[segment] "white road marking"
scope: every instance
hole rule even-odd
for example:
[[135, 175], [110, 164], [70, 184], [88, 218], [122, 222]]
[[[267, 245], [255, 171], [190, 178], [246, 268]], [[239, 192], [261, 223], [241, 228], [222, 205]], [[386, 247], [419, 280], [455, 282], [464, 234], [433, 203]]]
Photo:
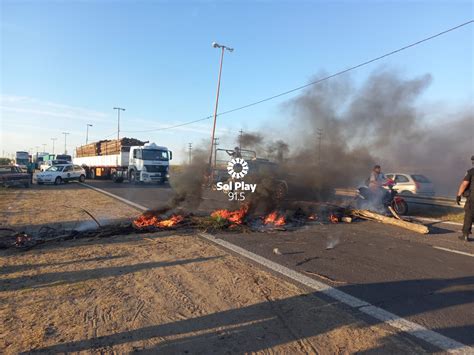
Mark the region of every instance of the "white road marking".
[[447, 224], [461, 226], [462, 226], [462, 223], [449, 221], [445, 221], [437, 219], [422, 217], [411, 216], [407, 216], [407, 217], [412, 218], [416, 220], [429, 222]]
[[469, 253], [456, 250], [442, 247], [434, 246], [432, 246], [433, 248], [449, 252], [463, 255], [467, 256], [474, 257], [474, 254]]
[[97, 188], [88, 184], [79, 182], [79, 184], [85, 186], [94, 190], [116, 199], [124, 203], [143, 211], [148, 210], [148, 208], [138, 204], [116, 195], [108, 192], [102, 189]]
[[[206, 233], [200, 233], [201, 237], [213, 243], [217, 244], [242, 256], [278, 273], [326, 295], [362, 312], [401, 331], [409, 334], [441, 349], [454, 354], [474, 354], [474, 348], [464, 344], [405, 319], [385, 310], [339, 290], [329, 285], [319, 281], [260, 256], [235, 245]], [[140, 210], [148, 210], [148, 208], [103, 190], [84, 183], [80, 184], [106, 195], [117, 199]]]

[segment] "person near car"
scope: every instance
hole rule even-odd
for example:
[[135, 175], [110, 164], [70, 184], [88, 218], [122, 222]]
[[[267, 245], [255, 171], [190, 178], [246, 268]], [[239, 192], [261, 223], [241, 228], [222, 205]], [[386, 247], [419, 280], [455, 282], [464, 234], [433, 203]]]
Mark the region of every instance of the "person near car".
[[[466, 197], [466, 200], [464, 208], [465, 212], [463, 225], [462, 230], [462, 235], [459, 236], [459, 239], [469, 241], [469, 236], [472, 231], [472, 224], [474, 221], [474, 168], [472, 168], [467, 171], [459, 187], [456, 199], [457, 204], [460, 205], [461, 199], [463, 196]], [[474, 155], [471, 157], [471, 161], [474, 167]]]
[[371, 173], [367, 181], [367, 185], [369, 189], [370, 194], [369, 198], [375, 203], [378, 204], [382, 202], [387, 195], [387, 191], [382, 186], [388, 181], [383, 173], [382, 173], [380, 165], [375, 165], [373, 168]]
[[30, 183], [33, 183], [33, 175], [35, 171], [35, 165], [30, 159], [27, 164], [27, 172], [30, 176]]

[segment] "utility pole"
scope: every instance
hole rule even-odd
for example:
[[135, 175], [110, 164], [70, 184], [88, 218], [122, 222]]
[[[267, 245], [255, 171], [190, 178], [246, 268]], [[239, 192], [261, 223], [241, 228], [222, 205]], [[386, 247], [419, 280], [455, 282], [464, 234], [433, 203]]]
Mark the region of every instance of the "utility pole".
[[192, 160], [192, 143], [188, 143], [188, 163], [191, 164]]
[[239, 148], [241, 151], [242, 147], [242, 143], [243, 131], [241, 128], [239, 132], [240, 133], [239, 136]]
[[51, 138], [52, 142], [52, 152], [53, 156], [55, 152], [55, 140], [57, 140], [57, 138]]
[[125, 111], [125, 108], [117, 107], [112, 108], [115, 110], [117, 110], [118, 114], [118, 118], [117, 133], [117, 145], [120, 138], [120, 111]]
[[214, 167], [216, 166], [217, 156], [217, 147], [219, 144], [219, 138], [215, 137], [217, 138], [214, 138]]
[[42, 144], [43, 148], [43, 153], [46, 152], [46, 145], [48, 144]]
[[319, 128], [317, 129], [318, 143], [318, 163], [320, 167], [321, 165], [321, 146], [322, 136], [323, 130]]
[[71, 134], [67, 132], [62, 132], [62, 133], [64, 136], [64, 154], [67, 154], [67, 135]]
[[90, 127], [94, 126], [91, 124], [87, 124], [86, 127], [86, 146], [88, 143], [88, 137], [89, 127]]
[[214, 142], [215, 132], [216, 126], [216, 122], [218, 107], [220, 88], [221, 77], [223, 61], [224, 53], [227, 49], [230, 53], [234, 49], [214, 42], [211, 45], [215, 48], [220, 48], [221, 50], [220, 62], [219, 69], [217, 89], [215, 106], [214, 113], [213, 127], [211, 137], [211, 143], [210, 141], [211, 146], [209, 158], [210, 177], [210, 181], [212, 181], [213, 175], [212, 163], [212, 159], [214, 147], [213, 148]]

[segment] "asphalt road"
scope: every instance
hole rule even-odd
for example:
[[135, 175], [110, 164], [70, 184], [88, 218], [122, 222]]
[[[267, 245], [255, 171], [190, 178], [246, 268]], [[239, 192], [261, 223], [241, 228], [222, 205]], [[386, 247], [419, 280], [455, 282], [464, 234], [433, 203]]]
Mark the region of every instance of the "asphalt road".
[[[441, 223], [431, 223], [431, 235], [424, 236], [392, 226], [363, 221], [349, 224], [322, 225], [312, 224], [291, 232], [259, 232], [244, 234], [227, 233], [218, 236], [223, 239], [276, 262], [331, 285], [345, 292], [467, 345], [474, 345], [474, 242], [468, 243], [456, 240], [461, 226]], [[155, 208], [165, 204], [172, 195], [172, 191], [168, 186], [117, 184], [106, 181], [88, 181], [89, 184], [149, 208]], [[207, 191], [204, 195], [205, 200], [200, 209], [204, 211], [213, 209], [221, 204], [221, 195]], [[273, 248], [278, 248], [281, 255], [273, 254]], [[453, 251], [465, 252], [473, 256], [457, 254]]]

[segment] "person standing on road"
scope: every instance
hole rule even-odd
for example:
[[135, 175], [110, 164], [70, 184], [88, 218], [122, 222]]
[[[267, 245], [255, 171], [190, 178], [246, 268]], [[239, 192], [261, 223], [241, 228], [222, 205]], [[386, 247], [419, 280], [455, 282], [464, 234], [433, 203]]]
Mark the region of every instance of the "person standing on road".
[[[472, 224], [474, 221], [474, 191], [473, 193], [474, 185], [474, 168], [470, 168], [467, 172], [462, 182], [459, 187], [456, 199], [457, 204], [460, 205], [461, 197], [466, 197], [464, 221], [462, 230], [462, 234], [458, 239], [469, 241], [469, 236], [472, 231]], [[471, 158], [472, 163], [474, 166], [474, 154]]]
[[33, 181], [33, 176], [35, 169], [35, 165], [30, 159], [27, 164], [27, 172], [30, 176], [30, 182], [32, 185]]

